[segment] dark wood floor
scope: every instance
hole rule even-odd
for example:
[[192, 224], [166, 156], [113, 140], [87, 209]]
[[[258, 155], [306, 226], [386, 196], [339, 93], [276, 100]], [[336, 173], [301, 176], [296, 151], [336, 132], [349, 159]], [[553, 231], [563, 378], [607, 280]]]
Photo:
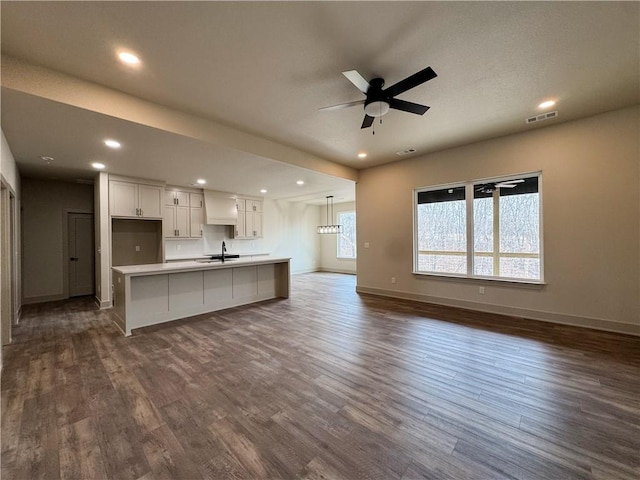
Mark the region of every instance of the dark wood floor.
[[2, 379], [2, 479], [162, 479], [239, 478], [514, 479], [640, 479], [640, 338], [354, 294], [355, 277], [336, 274], [307, 274], [293, 277], [292, 298], [229, 310], [138, 332], [132, 338], [124, 338], [105, 311], [98, 311], [88, 298], [26, 307], [13, 345], [7, 348]]

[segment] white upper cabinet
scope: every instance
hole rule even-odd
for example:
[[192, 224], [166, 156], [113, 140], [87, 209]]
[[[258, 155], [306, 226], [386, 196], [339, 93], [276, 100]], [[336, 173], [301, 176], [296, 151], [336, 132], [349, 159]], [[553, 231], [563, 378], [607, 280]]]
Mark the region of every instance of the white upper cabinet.
[[155, 218], [162, 218], [162, 202], [163, 188], [159, 186], [142, 184], [130, 182], [110, 180], [109, 187], [110, 215], [120, 217]]
[[164, 225], [163, 230], [165, 238], [198, 238], [202, 237], [202, 231], [204, 220], [204, 197], [202, 193], [196, 193], [179, 190], [175, 188], [166, 188], [164, 198]]
[[234, 234], [234, 238], [239, 239], [262, 238], [263, 214], [263, 201], [239, 197], [236, 201], [238, 212], [238, 221], [233, 230]]
[[190, 206], [190, 194], [191, 193], [172, 189], [165, 189], [165, 205]]

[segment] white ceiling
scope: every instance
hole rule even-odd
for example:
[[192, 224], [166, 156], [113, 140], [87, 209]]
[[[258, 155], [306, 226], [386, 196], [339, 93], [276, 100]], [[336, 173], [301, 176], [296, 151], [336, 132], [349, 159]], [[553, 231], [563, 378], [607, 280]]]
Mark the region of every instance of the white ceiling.
[[[188, 113], [213, 120], [341, 164], [359, 169], [403, 159], [394, 152], [414, 147], [417, 155], [541, 126], [525, 124], [524, 118], [540, 113], [536, 106], [545, 99], [556, 99], [559, 117], [541, 124], [548, 125], [639, 103], [640, 4], [636, 2], [67, 2], [1, 2], [2, 17], [2, 53]], [[265, 187], [279, 197], [295, 197], [302, 189], [283, 185], [304, 173], [319, 185], [306, 191], [312, 196], [345, 189], [353, 193], [353, 183], [237, 151], [233, 151], [47, 100], [3, 89], [2, 127], [22, 171], [35, 171], [40, 154], [61, 158], [59, 167], [86, 176], [87, 159], [100, 154], [88, 140], [98, 129], [117, 132], [128, 147], [110, 165], [117, 173], [141, 176], [184, 175], [169, 182], [183, 185], [196, 175], [224, 174], [224, 183], [235, 190]], [[362, 107], [318, 113], [318, 108], [364, 97], [340, 72], [356, 68], [366, 79], [383, 76], [388, 86], [429, 65], [439, 77], [401, 95], [403, 99], [432, 106], [423, 117], [392, 110], [375, 129], [361, 129]], [[120, 64], [114, 55], [117, 49], [130, 49], [140, 56], [143, 64], [135, 70]], [[355, 156], [360, 150], [370, 154], [364, 161]]]

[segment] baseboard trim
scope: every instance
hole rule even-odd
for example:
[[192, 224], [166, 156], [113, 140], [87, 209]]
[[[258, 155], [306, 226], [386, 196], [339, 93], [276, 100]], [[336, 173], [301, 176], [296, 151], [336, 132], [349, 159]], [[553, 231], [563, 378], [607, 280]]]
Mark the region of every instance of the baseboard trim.
[[400, 291], [381, 289], [373, 287], [357, 286], [355, 292], [394, 298], [454, 307], [477, 311], [511, 316], [547, 322], [593, 329], [611, 332], [640, 336], [640, 325], [588, 317], [581, 317], [572, 315], [496, 305], [461, 300]]
[[291, 272], [291, 275], [296, 275], [300, 274], [311, 273], [319, 271], [317, 268], [313, 268], [309, 269], [306, 269], [294, 271]]
[[53, 301], [63, 300], [67, 298], [64, 294], [56, 294], [54, 295], [46, 295], [42, 296], [30, 297], [23, 298], [22, 305], [34, 304], [39, 303], [43, 303]]
[[321, 272], [334, 273], [347, 274], [356, 275], [356, 271], [343, 269], [331, 268], [324, 268], [320, 267], [317, 271]]
[[110, 300], [106, 301], [104, 301], [100, 300], [97, 296], [95, 297], [94, 298], [94, 302], [100, 310], [101, 309], [107, 309], [112, 307], [112, 303]]

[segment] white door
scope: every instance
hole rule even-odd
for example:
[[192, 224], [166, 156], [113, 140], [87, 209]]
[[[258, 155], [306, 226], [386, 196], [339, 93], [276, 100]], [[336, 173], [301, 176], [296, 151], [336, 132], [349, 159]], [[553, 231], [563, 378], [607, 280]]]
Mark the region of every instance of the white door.
[[90, 295], [94, 293], [94, 218], [92, 214], [69, 213], [68, 218], [69, 262], [69, 297], [73, 296]]

